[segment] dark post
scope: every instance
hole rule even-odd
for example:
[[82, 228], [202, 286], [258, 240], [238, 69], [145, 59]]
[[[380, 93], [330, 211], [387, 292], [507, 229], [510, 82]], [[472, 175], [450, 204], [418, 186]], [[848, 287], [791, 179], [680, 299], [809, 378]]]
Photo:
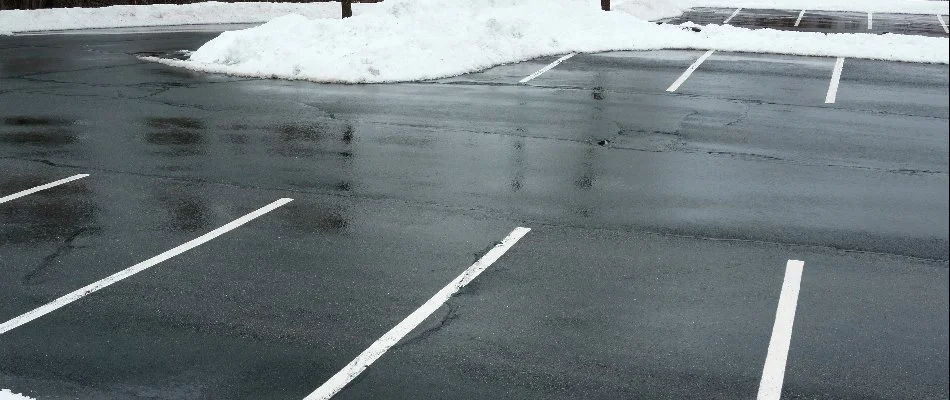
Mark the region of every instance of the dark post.
[[342, 18], [347, 18], [352, 17], [353, 13], [352, 12], [352, 0], [341, 0], [342, 12]]
[[610, 11], [610, 0], [601, 0], [601, 4], [602, 10], [606, 11]]

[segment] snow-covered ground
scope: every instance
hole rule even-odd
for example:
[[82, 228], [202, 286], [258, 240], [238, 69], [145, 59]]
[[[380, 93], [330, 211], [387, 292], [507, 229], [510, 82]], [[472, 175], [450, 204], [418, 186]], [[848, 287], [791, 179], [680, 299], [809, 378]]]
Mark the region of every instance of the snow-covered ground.
[[731, 7], [946, 14], [950, 3], [943, 1], [905, 0], [667, 0], [613, 0], [613, 12], [602, 12], [596, 0], [388, 0], [378, 4], [356, 4], [354, 19], [341, 20], [339, 3], [201, 3], [186, 5], [119, 6], [91, 9], [60, 9], [21, 11], [0, 11], [0, 33], [66, 29], [195, 24], [269, 22], [259, 27], [224, 33], [197, 49], [188, 60], [154, 60], [196, 70], [246, 76], [309, 80], [325, 82], [391, 82], [441, 78], [548, 55], [616, 50], [691, 49], [851, 57], [914, 62], [948, 63], [948, 38], [885, 34], [828, 34], [740, 28], [708, 24], [696, 32], [688, 26], [658, 25], [647, 21], [677, 15], [691, 7]]
[[35, 399], [22, 395], [11, 392], [9, 389], [0, 389], [0, 400], [35, 400]]
[[[312, 19], [295, 15], [281, 17], [254, 28], [224, 33], [197, 49], [188, 60], [159, 60], [168, 64], [198, 70], [244, 76], [310, 80], [322, 82], [369, 83], [423, 80], [452, 76], [538, 57], [576, 52], [598, 52], [616, 50], [691, 49], [866, 58], [914, 62], [948, 63], [950, 43], [947, 38], [886, 34], [832, 34], [739, 28], [726, 25], [706, 25], [697, 33], [687, 25], [658, 25], [622, 11], [604, 13], [589, 0], [472, 0], [450, 3], [443, 0], [387, 0], [350, 19]], [[620, 11], [630, 4], [618, 1]]]
[[[278, 3], [256, 2], [229, 3], [219, 2], [206, 2], [181, 5], [152, 5], [114, 6], [99, 8], [66, 8], [31, 10], [0, 10], [0, 34], [11, 34], [17, 32], [25, 32], [96, 28], [108, 28], [208, 24], [261, 23], [288, 14], [302, 15], [311, 18], [340, 18], [341, 11], [339, 3]], [[354, 7], [357, 12], [366, 5], [357, 3]]]
[[[153, 5], [115, 6], [99, 8], [70, 8], [31, 10], [0, 10], [0, 35], [18, 32], [28, 32], [77, 29], [209, 24], [261, 23], [288, 14], [302, 15], [311, 18], [340, 18], [340, 7], [338, 3], [275, 3], [259, 2], [237, 3], [208, 2], [182, 5]], [[775, 9], [873, 12], [882, 13], [948, 14], [948, 3], [944, 1], [906, 0], [658, 0], [613, 0], [613, 9], [648, 20], [653, 20], [675, 16], [692, 7], [717, 7], [757, 9]], [[380, 7], [374, 4], [354, 4], [354, 12], [357, 16], [367, 10]], [[588, 7], [599, 7], [597, 0], [588, 0]]]

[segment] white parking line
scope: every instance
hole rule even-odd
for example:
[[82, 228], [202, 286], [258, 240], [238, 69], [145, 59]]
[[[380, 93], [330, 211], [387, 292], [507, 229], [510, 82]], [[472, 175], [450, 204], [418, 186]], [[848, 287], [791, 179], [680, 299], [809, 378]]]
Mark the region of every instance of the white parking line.
[[482, 272], [496, 261], [522, 237], [529, 232], [531, 228], [517, 227], [509, 235], [461, 274], [383, 336], [312, 393], [303, 400], [327, 400], [335, 395], [406, 335], [444, 304], [448, 299], [473, 280]]
[[867, 29], [870, 30], [872, 29], [872, 13], [870, 12], [868, 12], [868, 24]]
[[825, 103], [829, 104], [831, 103], [835, 103], [836, 99], [836, 94], [838, 89], [840, 78], [842, 71], [845, 58], [841, 57], [838, 57], [835, 64], [832, 76], [826, 96]]
[[722, 23], [724, 24], [728, 24], [742, 9], [743, 8], [738, 8]]
[[758, 393], [757, 400], [780, 400], [781, 393], [795, 315], [800, 288], [800, 283], [803, 271], [804, 262], [797, 260], [788, 260], [783, 285], [778, 304], [774, 325]]
[[798, 27], [802, 19], [804, 14], [805, 14], [806, 10], [801, 10], [800, 14], [799, 14], [797, 19], [794, 24], [795, 27]]
[[695, 70], [710, 56], [714, 53], [714, 50], [709, 50], [701, 56], [691, 65], [684, 72], [670, 87], [665, 90], [668, 92], [675, 92]]
[[948, 29], [948, 26], [946, 22], [941, 15], [938, 14], [937, 16], [938, 20], [942, 27], [945, 32], [946, 33], [950, 33], [950, 29]]
[[265, 214], [292, 201], [290, 198], [283, 198], [192, 240], [119, 272], [67, 294], [47, 304], [0, 324], [0, 335], [36, 319], [108, 286], [194, 248]]
[[564, 61], [572, 57], [577, 54], [572, 52], [558, 59], [539, 70], [532, 74], [526, 77], [519, 81], [520, 84], [524, 84], [536, 78], [542, 74], [550, 70]]
[[88, 174], [78, 174], [73, 176], [29, 189], [19, 192], [0, 198], [0, 204], [40, 191], [89, 176]]

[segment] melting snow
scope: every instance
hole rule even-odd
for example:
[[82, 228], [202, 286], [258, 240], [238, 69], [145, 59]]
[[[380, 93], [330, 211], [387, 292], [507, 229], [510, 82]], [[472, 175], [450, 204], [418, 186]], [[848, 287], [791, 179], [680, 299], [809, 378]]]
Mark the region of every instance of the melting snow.
[[657, 25], [624, 12], [603, 12], [591, 0], [468, 0], [464, 2], [447, 2], [443, 0], [387, 0], [350, 19], [311, 19], [297, 15], [283, 16], [258, 27], [224, 33], [202, 46], [187, 60], [159, 60], [165, 63], [197, 70], [243, 76], [309, 80], [321, 82], [370, 83], [424, 80], [452, 76], [543, 56], [560, 55], [572, 52], [598, 52], [616, 50], [692, 49], [864, 58], [912, 62], [948, 63], [950, 43], [947, 38], [889, 34], [843, 33], [832, 34], [743, 28], [715, 25], [702, 26], [699, 32], [689, 28], [697, 25]]

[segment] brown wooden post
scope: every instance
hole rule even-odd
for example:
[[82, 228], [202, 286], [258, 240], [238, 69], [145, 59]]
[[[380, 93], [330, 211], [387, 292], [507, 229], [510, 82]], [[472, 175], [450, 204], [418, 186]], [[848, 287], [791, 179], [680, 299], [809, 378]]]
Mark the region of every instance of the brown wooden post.
[[347, 18], [352, 17], [353, 13], [352, 12], [352, 1], [350, 0], [341, 0], [342, 12], [342, 18]]
[[601, 0], [601, 4], [602, 10], [606, 11], [610, 11], [610, 0]]

